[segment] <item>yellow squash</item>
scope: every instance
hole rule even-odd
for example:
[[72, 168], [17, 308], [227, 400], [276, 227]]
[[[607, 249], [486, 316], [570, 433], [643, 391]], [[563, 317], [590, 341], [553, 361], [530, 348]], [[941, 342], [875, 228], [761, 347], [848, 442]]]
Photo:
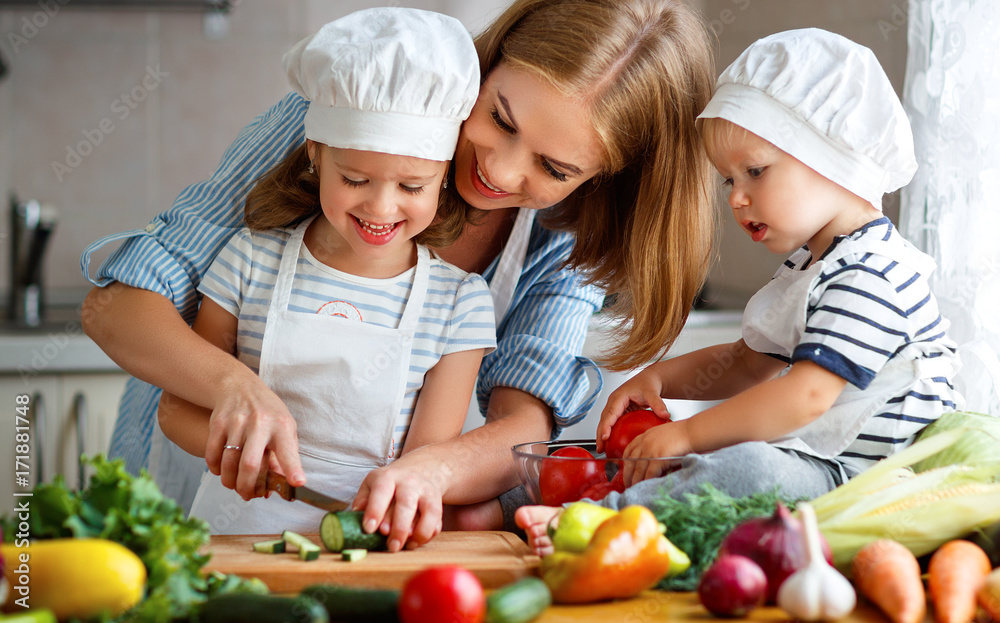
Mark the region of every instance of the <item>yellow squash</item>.
[[12, 588], [3, 609], [8, 612], [20, 612], [23, 606], [15, 602], [27, 593], [27, 604], [32, 608], [48, 608], [61, 620], [71, 617], [87, 618], [106, 610], [113, 616], [129, 609], [141, 600], [146, 579], [146, 570], [140, 558], [123, 545], [103, 539], [53, 539], [32, 541], [28, 547], [19, 548], [9, 543], [2, 544], [2, 553], [6, 563], [5, 574]]

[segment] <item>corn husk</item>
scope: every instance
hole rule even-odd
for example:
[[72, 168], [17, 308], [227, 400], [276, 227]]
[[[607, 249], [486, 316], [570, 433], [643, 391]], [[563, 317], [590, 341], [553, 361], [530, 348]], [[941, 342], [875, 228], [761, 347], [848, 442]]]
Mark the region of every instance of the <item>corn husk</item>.
[[968, 441], [967, 436], [991, 434], [981, 426], [959, 426], [923, 437], [909, 447], [881, 461], [836, 489], [812, 501], [820, 530], [831, 547], [835, 565], [846, 572], [855, 553], [867, 543], [882, 538], [890, 538], [904, 545], [917, 556], [929, 553], [944, 543], [1000, 521], [1000, 461], [986, 461], [973, 457], [968, 464], [961, 462], [946, 464], [917, 473], [912, 466], [931, 457], [951, 453]]
[[948, 430], [963, 427], [975, 427], [985, 434], [964, 435], [946, 450], [933, 455], [914, 464], [911, 469], [917, 472], [957, 463], [972, 465], [1000, 461], [1000, 417], [980, 413], [956, 411], [943, 415], [925, 428], [918, 436], [918, 440], [927, 438]]

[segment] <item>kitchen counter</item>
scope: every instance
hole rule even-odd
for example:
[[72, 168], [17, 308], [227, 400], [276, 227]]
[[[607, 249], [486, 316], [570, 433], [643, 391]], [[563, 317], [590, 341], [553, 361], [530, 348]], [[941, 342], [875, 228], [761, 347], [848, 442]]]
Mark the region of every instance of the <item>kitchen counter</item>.
[[53, 373], [71, 373], [112, 372], [119, 371], [119, 367], [88, 337], [84, 334], [80, 320], [80, 307], [60, 306], [50, 308], [42, 325], [35, 327], [14, 326], [8, 323], [0, 323], [0, 374], [12, 374], [26, 376]]

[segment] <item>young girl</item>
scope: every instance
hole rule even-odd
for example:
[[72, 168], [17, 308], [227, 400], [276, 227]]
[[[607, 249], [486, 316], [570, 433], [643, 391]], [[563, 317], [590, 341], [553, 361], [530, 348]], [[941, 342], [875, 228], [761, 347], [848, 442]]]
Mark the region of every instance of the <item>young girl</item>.
[[[260, 180], [248, 196], [245, 209], [247, 227], [234, 236], [218, 256], [199, 288], [205, 298], [192, 328], [205, 339], [234, 354], [276, 392], [294, 416], [299, 452], [310, 486], [334, 498], [351, 501], [367, 473], [418, 447], [460, 434], [482, 356], [496, 345], [492, 302], [486, 282], [433, 256], [424, 244], [446, 245], [462, 231], [464, 212], [437, 213], [439, 195], [463, 120], [469, 115], [479, 90], [478, 58], [470, 36], [456, 19], [425, 11], [385, 8], [357, 12], [327, 25], [285, 54], [284, 64], [293, 88], [311, 102], [305, 118], [306, 142]], [[190, 513], [208, 521], [216, 533], [275, 533], [286, 529], [316, 531], [324, 511], [275, 497], [244, 502], [229, 483], [206, 471]], [[208, 411], [164, 392], [158, 418], [165, 435], [192, 454], [203, 456], [210, 433]], [[224, 460], [240, 461], [243, 455], [261, 461], [267, 451], [288, 452], [288, 447], [260, 448], [241, 437], [225, 440]], [[276, 469], [277, 460], [262, 465]]]
[[[661, 398], [725, 400], [689, 418], [657, 426], [636, 437], [624, 452], [627, 458], [685, 456], [679, 470], [663, 478], [656, 460], [625, 468], [626, 493], [609, 495], [602, 503], [612, 507], [648, 502], [665, 491], [678, 498], [708, 482], [736, 497], [779, 487], [790, 497], [815, 497], [841, 484], [875, 462], [908, 445], [922, 428], [956, 406], [957, 396], [951, 382], [957, 365], [955, 350], [928, 284], [934, 261], [904, 240], [880, 212], [882, 196], [906, 184], [916, 169], [911, 133], [903, 108], [872, 52], [844, 38], [821, 30], [807, 29], [776, 34], [754, 43], [720, 76], [716, 92], [699, 118], [708, 155], [730, 189], [729, 204], [747, 234], [776, 254], [790, 254], [772, 280], [750, 300], [743, 315], [742, 340], [654, 363], [617, 389], [609, 398], [597, 430], [597, 448], [601, 451], [617, 418], [632, 406], [648, 407], [662, 417], [668, 415]], [[518, 519], [538, 550], [546, 550], [545, 525], [557, 509], [535, 507], [520, 509]]]

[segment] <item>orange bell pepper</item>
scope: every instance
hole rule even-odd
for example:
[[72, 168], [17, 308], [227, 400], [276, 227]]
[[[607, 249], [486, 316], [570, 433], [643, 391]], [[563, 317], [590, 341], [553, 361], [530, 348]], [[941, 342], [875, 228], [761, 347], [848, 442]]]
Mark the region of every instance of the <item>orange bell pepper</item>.
[[541, 562], [541, 577], [551, 591], [555, 603], [585, 603], [632, 597], [653, 586], [668, 572], [670, 564], [670, 544], [661, 533], [658, 521], [650, 510], [641, 506], [629, 506], [600, 524], [588, 546], [580, 553], [558, 552], [544, 557]]

